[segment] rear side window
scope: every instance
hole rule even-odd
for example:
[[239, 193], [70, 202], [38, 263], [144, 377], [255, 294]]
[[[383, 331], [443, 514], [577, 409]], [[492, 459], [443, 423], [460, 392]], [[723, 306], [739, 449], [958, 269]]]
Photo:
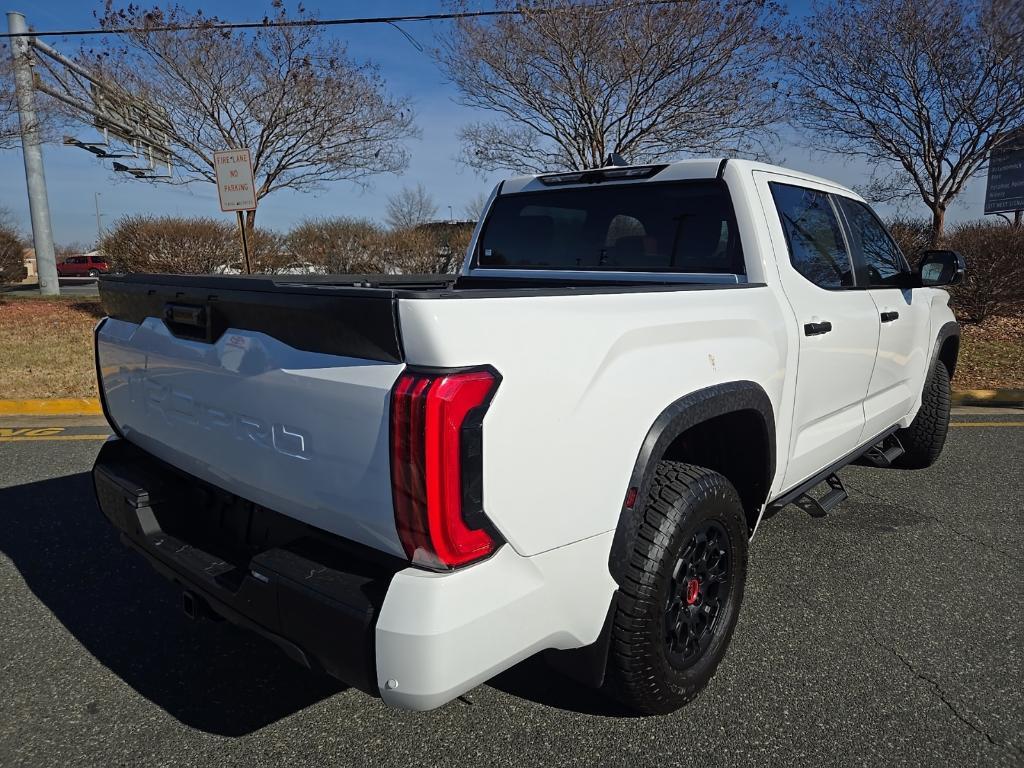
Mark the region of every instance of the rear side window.
[[901, 252], [884, 227], [867, 205], [849, 198], [837, 197], [837, 201], [845, 215], [852, 240], [851, 244], [858, 259], [858, 266], [862, 260], [866, 273], [867, 285], [875, 287], [898, 286], [903, 284], [903, 275], [910, 270]]
[[478, 245], [477, 266], [486, 268], [676, 272], [746, 273], [731, 199], [724, 183], [713, 181], [694, 182], [597, 185], [499, 196], [491, 209]]
[[801, 187], [771, 182], [770, 187], [786, 238], [792, 264], [796, 271], [809, 281], [823, 288], [839, 288], [854, 285], [853, 271], [838, 219], [826, 193]]

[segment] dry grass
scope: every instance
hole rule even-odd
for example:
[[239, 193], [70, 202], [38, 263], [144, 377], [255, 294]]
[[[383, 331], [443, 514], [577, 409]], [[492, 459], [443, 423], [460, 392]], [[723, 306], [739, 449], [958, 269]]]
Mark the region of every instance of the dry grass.
[[1011, 317], [990, 317], [981, 325], [963, 324], [961, 346], [957, 370], [953, 383], [954, 389], [1024, 388], [1024, 316]]
[[92, 332], [97, 321], [103, 314], [97, 298], [46, 299], [35, 297], [13, 297], [0, 294], [0, 399], [16, 399], [96, 396]]
[[[0, 399], [14, 399], [68, 397], [92, 397], [96, 395], [92, 347], [92, 331], [102, 312], [97, 299], [83, 298], [41, 299], [0, 295]], [[994, 388], [1003, 387], [1024, 388], [1024, 317], [994, 317], [979, 325], [964, 325], [958, 368], [954, 382], [954, 389]]]

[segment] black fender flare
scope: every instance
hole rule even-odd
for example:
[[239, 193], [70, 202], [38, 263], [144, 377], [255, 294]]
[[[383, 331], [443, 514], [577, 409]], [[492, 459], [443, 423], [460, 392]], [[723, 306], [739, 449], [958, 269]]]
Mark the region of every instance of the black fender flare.
[[754, 411], [760, 415], [768, 450], [769, 459], [764, 468], [763, 487], [766, 495], [775, 476], [776, 458], [775, 418], [771, 401], [764, 389], [758, 383], [743, 380], [713, 385], [686, 395], [673, 402], [660, 413], [648, 431], [636, 459], [628, 487], [638, 489], [631, 509], [623, 503], [613, 539], [609, 559], [609, 570], [616, 582], [621, 584], [625, 569], [642, 516], [646, 498], [653, 475], [653, 468], [663, 457], [671, 444], [677, 437], [693, 427], [717, 417], [741, 411]]
[[956, 347], [950, 367], [950, 378], [954, 376], [959, 350], [959, 343], [961, 332], [959, 323], [955, 321], [948, 321], [941, 326], [938, 330], [929, 361], [926, 376], [930, 373], [934, 364], [947, 340], [954, 336], [957, 340]]

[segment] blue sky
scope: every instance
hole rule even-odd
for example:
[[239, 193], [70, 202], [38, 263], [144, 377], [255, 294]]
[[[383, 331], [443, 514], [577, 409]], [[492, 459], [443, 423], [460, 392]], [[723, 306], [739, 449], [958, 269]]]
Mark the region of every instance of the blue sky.
[[[411, 99], [423, 137], [409, 142], [411, 164], [401, 176], [387, 175], [373, 178], [367, 190], [350, 183], [333, 183], [315, 195], [280, 191], [261, 201], [258, 225], [284, 231], [305, 217], [341, 215], [382, 219], [387, 197], [407, 185], [424, 184], [434, 197], [440, 217], [447, 217], [450, 204], [457, 218], [473, 196], [490, 189], [503, 174], [480, 175], [458, 163], [457, 130], [462, 123], [488, 116], [455, 104], [455, 94], [426, 53], [419, 51], [396, 30], [381, 24], [334, 28], [329, 31], [345, 41], [353, 58], [376, 62], [392, 93]], [[43, 149], [53, 226], [57, 243], [91, 243], [96, 237], [94, 194], [99, 192], [103, 226], [108, 226], [125, 214], [152, 214], [230, 216], [219, 212], [214, 186], [196, 183], [182, 188], [124, 180], [80, 148], [51, 145]], [[96, 27], [94, 13], [103, 3], [78, 0], [7, 0], [3, 10], [23, 10], [30, 25], [40, 30]], [[773, 161], [830, 178], [851, 186], [863, 183], [870, 169], [864, 164], [809, 151], [791, 136]], [[327, 17], [438, 12], [441, 0], [403, 0], [374, 2], [310, 0], [306, 6]], [[0, 207], [8, 209], [24, 232], [30, 231], [21, 151], [0, 151]], [[269, 1], [234, 2], [182, 0], [183, 5], [234, 20], [259, 20], [269, 9]], [[950, 222], [982, 215], [984, 181], [975, 179], [950, 210]], [[443, 23], [415, 22], [402, 27], [428, 49]], [[78, 41], [51, 39], [47, 42], [59, 49], [72, 54]], [[911, 205], [907, 212], [924, 217], [926, 211], [922, 205]], [[792, 14], [804, 12], [806, 2], [789, 3]], [[484, 0], [473, 5], [491, 6]], [[883, 215], [893, 210], [881, 207]]]

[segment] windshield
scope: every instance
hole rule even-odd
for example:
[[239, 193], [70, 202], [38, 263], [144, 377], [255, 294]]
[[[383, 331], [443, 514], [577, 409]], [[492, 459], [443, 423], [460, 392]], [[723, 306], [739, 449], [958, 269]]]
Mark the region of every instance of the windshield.
[[491, 208], [477, 249], [476, 266], [484, 268], [674, 272], [746, 273], [732, 204], [726, 186], [720, 181], [710, 181], [605, 185], [559, 189], [499, 196]]

